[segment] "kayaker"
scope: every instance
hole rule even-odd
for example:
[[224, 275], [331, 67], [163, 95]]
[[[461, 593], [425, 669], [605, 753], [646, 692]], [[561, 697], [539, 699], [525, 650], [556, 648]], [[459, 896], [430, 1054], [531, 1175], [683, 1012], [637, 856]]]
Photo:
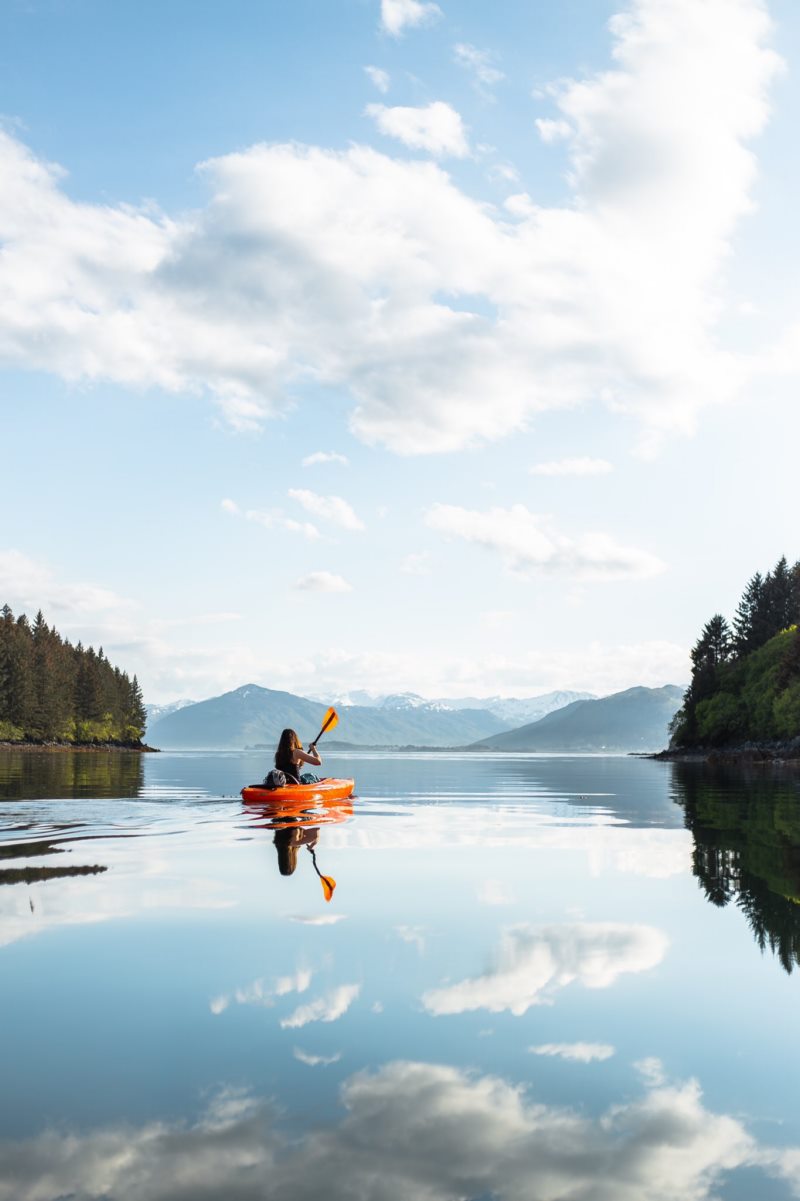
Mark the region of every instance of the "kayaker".
[[300, 740], [296, 732], [292, 729], [283, 729], [275, 755], [275, 767], [285, 774], [289, 783], [301, 783], [300, 774], [302, 764], [309, 764], [315, 766], [322, 766], [322, 761], [314, 742], [309, 745], [308, 751], [304, 751]]

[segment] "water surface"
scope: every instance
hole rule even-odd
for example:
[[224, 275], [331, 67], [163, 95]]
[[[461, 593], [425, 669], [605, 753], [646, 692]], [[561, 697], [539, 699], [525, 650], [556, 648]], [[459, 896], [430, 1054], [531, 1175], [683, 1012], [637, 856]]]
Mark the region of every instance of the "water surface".
[[800, 1195], [800, 1044], [797, 1037], [800, 936], [800, 790], [797, 777], [765, 769], [747, 776], [620, 757], [359, 754], [326, 759], [326, 771], [356, 775], [358, 799], [301, 813], [242, 805], [237, 791], [265, 774], [262, 757], [242, 754], [101, 755], [0, 753], [0, 1018], [5, 1035], [0, 1110], [0, 1201], [309, 1198], [631, 1201], [714, 1197], [764, 1201]]

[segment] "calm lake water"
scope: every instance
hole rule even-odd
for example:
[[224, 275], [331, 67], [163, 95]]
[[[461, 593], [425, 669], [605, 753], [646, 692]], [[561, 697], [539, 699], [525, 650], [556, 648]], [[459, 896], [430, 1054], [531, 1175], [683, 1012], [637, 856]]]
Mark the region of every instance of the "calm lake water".
[[[302, 815], [243, 805], [237, 791], [267, 770], [263, 756], [231, 754], [92, 755], [0, 753], [0, 1027], [3, 1033], [0, 1102], [0, 1201], [417, 1201], [692, 1201], [706, 1197], [759, 1201], [800, 1196], [800, 776], [767, 769], [749, 775], [615, 757], [352, 754], [326, 757], [327, 772], [357, 777], [357, 799]], [[329, 901], [320, 876], [336, 881]]]

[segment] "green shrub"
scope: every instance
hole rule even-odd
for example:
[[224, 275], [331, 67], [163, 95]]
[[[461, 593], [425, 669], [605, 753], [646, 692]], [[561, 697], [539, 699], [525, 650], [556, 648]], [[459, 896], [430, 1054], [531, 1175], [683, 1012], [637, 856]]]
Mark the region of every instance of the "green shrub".
[[790, 739], [800, 735], [800, 681], [797, 681], [780, 693], [773, 701], [773, 723], [778, 738]]

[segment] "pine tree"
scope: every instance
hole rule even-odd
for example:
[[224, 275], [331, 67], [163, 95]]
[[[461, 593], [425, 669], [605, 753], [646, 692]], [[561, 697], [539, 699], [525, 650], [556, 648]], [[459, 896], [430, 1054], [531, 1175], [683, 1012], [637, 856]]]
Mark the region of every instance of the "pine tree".
[[800, 625], [800, 561], [797, 561], [791, 570], [791, 605], [790, 624], [795, 625]]
[[744, 656], [767, 640], [763, 635], [766, 627], [765, 620], [765, 580], [757, 571], [746, 586], [733, 620], [735, 650], [738, 656]]
[[11, 641], [10, 682], [10, 705], [9, 720], [15, 726], [25, 731], [30, 728], [34, 703], [32, 680], [32, 667], [33, 653], [31, 629], [26, 616], [22, 614], [16, 620]]
[[55, 707], [53, 701], [52, 683], [54, 663], [49, 629], [39, 609], [32, 630], [32, 702], [29, 723], [29, 730], [36, 738], [49, 739], [55, 735]]
[[143, 698], [143, 694], [135, 674], [130, 685], [130, 702], [128, 722], [135, 732], [134, 737], [139, 739], [143, 737], [147, 721], [147, 713]]
[[733, 645], [733, 639], [727, 622], [722, 615], [716, 613], [704, 627], [700, 637], [691, 652], [693, 668], [690, 688], [694, 702], [711, 694], [716, 688], [718, 667], [730, 659]]
[[765, 641], [792, 624], [793, 606], [793, 578], [784, 555], [765, 579], [763, 602], [763, 617], [765, 625]]
[[12, 652], [11, 647], [14, 623], [13, 612], [6, 603], [0, 612], [0, 723], [10, 721], [12, 667], [11, 669]]

